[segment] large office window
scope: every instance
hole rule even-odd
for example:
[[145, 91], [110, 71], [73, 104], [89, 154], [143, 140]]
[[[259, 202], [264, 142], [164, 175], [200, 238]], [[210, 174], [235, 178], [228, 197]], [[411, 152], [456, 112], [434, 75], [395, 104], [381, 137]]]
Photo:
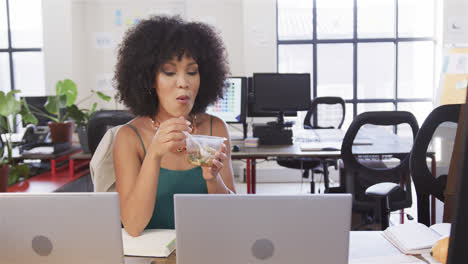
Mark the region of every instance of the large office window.
[[42, 29], [42, 20], [41, 1], [21, 0], [0, 0], [0, 90], [7, 92], [14, 89], [21, 90], [21, 95], [45, 95], [44, 78], [44, 68], [42, 46], [43, 46]]
[[309, 72], [311, 76], [312, 97], [323, 96], [339, 96], [345, 99], [347, 108], [345, 126], [349, 124], [356, 115], [365, 111], [386, 110], [404, 110], [411, 111], [421, 124], [432, 108], [432, 99], [434, 86], [435, 20], [435, 0], [277, 0], [277, 59], [279, 72]]

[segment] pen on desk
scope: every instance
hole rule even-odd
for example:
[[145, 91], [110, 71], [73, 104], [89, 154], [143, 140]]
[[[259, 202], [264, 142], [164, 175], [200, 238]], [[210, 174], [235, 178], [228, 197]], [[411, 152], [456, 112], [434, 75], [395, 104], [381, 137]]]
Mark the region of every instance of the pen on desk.
[[170, 242], [166, 245], [166, 247], [167, 249], [172, 251], [175, 246], [176, 240], [176, 238], [175, 238]]
[[412, 255], [415, 257], [420, 260], [425, 262], [426, 263], [430, 264], [430, 262], [421, 255], [423, 254], [419, 254], [415, 255]]

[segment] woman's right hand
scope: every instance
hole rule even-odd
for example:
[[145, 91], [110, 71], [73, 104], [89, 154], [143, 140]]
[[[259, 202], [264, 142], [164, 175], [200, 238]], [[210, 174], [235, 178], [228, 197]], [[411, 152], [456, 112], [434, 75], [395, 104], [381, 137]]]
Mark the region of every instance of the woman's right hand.
[[177, 152], [178, 149], [184, 148], [186, 144], [185, 140], [186, 136], [181, 132], [184, 131], [191, 132], [190, 122], [182, 116], [178, 118], [172, 118], [165, 121], [161, 123], [154, 136], [153, 137], [150, 148], [150, 153], [156, 158], [161, 158], [169, 152]]

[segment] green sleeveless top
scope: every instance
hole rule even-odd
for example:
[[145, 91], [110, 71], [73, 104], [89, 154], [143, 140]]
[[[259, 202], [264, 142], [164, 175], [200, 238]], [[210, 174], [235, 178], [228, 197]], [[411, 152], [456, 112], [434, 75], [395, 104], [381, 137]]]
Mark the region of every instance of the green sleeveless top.
[[[174, 212], [174, 194], [193, 193], [207, 194], [208, 192], [206, 182], [203, 177], [201, 166], [186, 170], [171, 170], [160, 167], [158, 186], [155, 205], [151, 219], [145, 229], [175, 229]], [[143, 147], [144, 152], [146, 156], [146, 150], [140, 135], [135, 127], [129, 124], [126, 124], [134, 130], [138, 136]], [[212, 135], [212, 126], [210, 129]], [[212, 118], [211, 120], [211, 126], [212, 124]]]

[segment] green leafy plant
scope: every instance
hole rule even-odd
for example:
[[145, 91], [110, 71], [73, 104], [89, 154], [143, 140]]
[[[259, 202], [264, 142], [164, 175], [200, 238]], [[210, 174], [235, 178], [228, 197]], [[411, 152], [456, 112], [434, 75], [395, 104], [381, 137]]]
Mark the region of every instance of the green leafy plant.
[[77, 103], [67, 107], [66, 111], [69, 117], [75, 122], [78, 127], [83, 126], [87, 126], [88, 123], [91, 115], [96, 111], [98, 103], [94, 102], [91, 108], [92, 109], [80, 108], [78, 106], [79, 104], [97, 97], [107, 102], [111, 101], [111, 97], [99, 91], [97, 91], [91, 90], [91, 94]]
[[73, 105], [77, 98], [77, 89], [76, 85], [73, 81], [69, 79], [57, 81], [56, 88], [56, 94], [52, 96], [49, 96], [45, 106], [47, 113], [31, 105], [31, 108], [34, 114], [46, 117], [55, 123], [63, 123], [68, 117], [68, 111], [61, 111], [61, 109], [65, 109]]
[[[12, 142], [12, 127], [10, 123], [10, 118], [13, 122], [13, 124], [17, 124], [17, 115], [21, 116], [24, 123], [28, 124], [31, 123], [36, 125], [38, 121], [36, 118], [31, 112], [27, 104], [23, 99], [18, 101], [15, 97], [15, 94], [21, 91], [15, 90], [6, 94], [2, 91], [0, 91], [0, 127], [7, 132], [4, 138], [0, 137], [0, 166], [8, 165], [12, 166], [10, 172], [8, 179], [8, 185], [16, 183], [20, 177], [27, 178], [29, 177], [29, 167], [25, 164], [16, 164], [12, 156], [13, 143]], [[7, 152], [5, 157], [5, 147]]]
[[56, 123], [62, 123], [69, 118], [75, 122], [77, 126], [86, 126], [89, 120], [89, 117], [96, 111], [98, 102], [94, 102], [91, 109], [81, 108], [78, 106], [82, 103], [91, 99], [96, 96], [105, 101], [110, 101], [111, 97], [99, 91], [91, 90], [91, 94], [75, 104], [78, 92], [76, 84], [71, 79], [67, 79], [56, 82], [56, 95], [52, 96], [49, 96], [45, 106], [47, 113], [37, 108], [32, 109], [35, 114], [46, 117]]

